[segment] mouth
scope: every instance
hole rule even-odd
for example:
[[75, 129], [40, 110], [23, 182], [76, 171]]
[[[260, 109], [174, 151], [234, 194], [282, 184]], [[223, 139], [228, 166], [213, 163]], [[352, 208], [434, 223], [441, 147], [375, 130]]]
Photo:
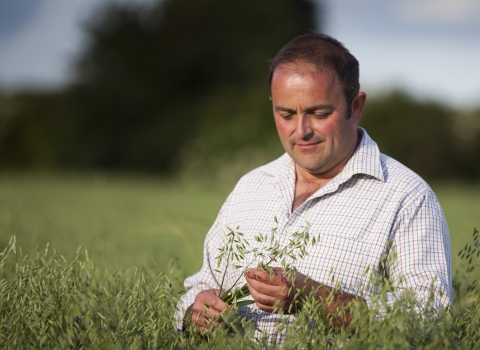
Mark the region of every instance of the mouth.
[[306, 151], [315, 149], [321, 142], [322, 141], [318, 141], [316, 142], [301, 143], [297, 143], [294, 145], [300, 149], [300, 150], [304, 150]]

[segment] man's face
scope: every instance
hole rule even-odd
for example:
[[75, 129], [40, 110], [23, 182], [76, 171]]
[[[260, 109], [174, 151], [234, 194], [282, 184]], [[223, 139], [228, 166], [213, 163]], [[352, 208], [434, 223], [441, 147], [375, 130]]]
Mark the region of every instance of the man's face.
[[356, 148], [357, 140], [356, 125], [360, 119], [365, 97], [365, 93], [359, 93], [352, 104], [352, 117], [347, 118], [347, 105], [341, 85], [334, 73], [327, 69], [321, 72], [317, 72], [313, 70], [305, 71], [299, 71], [297, 67], [287, 66], [280, 66], [274, 71], [271, 87], [271, 98], [276, 126], [282, 144], [285, 150], [296, 163], [297, 174], [323, 176], [331, 178], [340, 172]]

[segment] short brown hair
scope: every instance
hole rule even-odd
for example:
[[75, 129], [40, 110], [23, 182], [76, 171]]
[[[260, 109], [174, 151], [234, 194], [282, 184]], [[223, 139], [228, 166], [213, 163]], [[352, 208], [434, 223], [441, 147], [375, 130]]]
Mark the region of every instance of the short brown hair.
[[337, 40], [327, 35], [313, 32], [295, 38], [281, 48], [277, 54], [271, 61], [269, 75], [269, 86], [271, 87], [272, 80], [275, 69], [279, 66], [285, 64], [314, 65], [319, 72], [323, 69], [330, 69], [334, 71], [341, 83], [347, 104], [348, 112], [347, 117], [350, 117], [351, 109], [351, 104], [358, 93], [360, 88], [359, 77], [359, 64], [356, 58]]

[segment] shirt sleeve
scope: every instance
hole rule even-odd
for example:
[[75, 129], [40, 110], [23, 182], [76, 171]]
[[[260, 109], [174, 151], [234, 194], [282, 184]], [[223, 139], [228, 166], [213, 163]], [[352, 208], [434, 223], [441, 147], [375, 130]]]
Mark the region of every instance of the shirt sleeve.
[[414, 293], [415, 300], [419, 303], [416, 311], [421, 313], [428, 303], [436, 310], [444, 308], [452, 302], [451, 258], [450, 241], [448, 227], [441, 208], [433, 192], [429, 190], [409, 201], [409, 204], [405, 204], [400, 212], [394, 225], [391, 237], [393, 243], [390, 250], [389, 257], [386, 262], [386, 271], [394, 290], [387, 294], [386, 304], [381, 309], [387, 306], [392, 306], [407, 290]]
[[218, 252], [218, 248], [222, 246], [222, 239], [225, 235], [226, 230], [225, 221], [227, 208], [229, 199], [227, 198], [220, 211], [213, 225], [207, 234], [204, 245], [203, 256], [203, 264], [201, 270], [195, 274], [185, 279], [184, 284], [186, 292], [181, 298], [177, 305], [177, 309], [175, 313], [175, 323], [177, 331], [183, 330], [183, 321], [186, 310], [193, 304], [198, 293], [204, 290], [211, 289], [219, 289], [220, 285], [218, 273], [213, 270], [217, 267], [214, 266], [216, 254]]

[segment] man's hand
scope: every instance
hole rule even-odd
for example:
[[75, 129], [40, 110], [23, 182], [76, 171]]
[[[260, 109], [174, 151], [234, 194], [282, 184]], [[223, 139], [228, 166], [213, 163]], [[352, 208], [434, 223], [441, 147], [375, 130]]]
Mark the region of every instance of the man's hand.
[[[302, 307], [303, 301], [313, 292], [316, 299], [323, 304], [326, 314], [332, 316], [332, 324], [337, 327], [348, 326], [352, 320], [352, 316], [349, 309], [350, 303], [355, 302], [366, 305], [365, 301], [362, 297], [332, 289], [331, 287], [325, 286], [306, 277], [306, 275], [296, 272], [294, 281], [286, 275], [285, 271], [279, 267], [273, 267], [274, 276], [270, 276], [268, 271], [253, 269], [248, 269], [244, 274], [247, 281], [250, 292], [259, 309], [272, 313], [276, 313], [282, 309], [287, 313], [298, 312]], [[344, 313], [338, 313], [343, 309]]]
[[193, 304], [186, 311], [184, 319], [184, 330], [186, 325], [186, 320], [190, 319], [195, 326], [195, 331], [198, 332], [206, 331], [212, 327], [217, 327], [221, 319], [221, 312], [228, 308], [229, 305], [222, 301], [219, 297], [220, 289], [211, 289], [209, 290], [204, 290], [198, 294]]
[[307, 276], [297, 272], [293, 282], [291, 277], [287, 276], [284, 270], [279, 267], [273, 267], [274, 277], [268, 271], [256, 269], [248, 269], [244, 274], [247, 281], [249, 290], [259, 309], [272, 313], [277, 312], [282, 309], [288, 313], [296, 312], [300, 309], [303, 295], [297, 295], [298, 290], [309, 293], [311, 289], [308, 282]]

